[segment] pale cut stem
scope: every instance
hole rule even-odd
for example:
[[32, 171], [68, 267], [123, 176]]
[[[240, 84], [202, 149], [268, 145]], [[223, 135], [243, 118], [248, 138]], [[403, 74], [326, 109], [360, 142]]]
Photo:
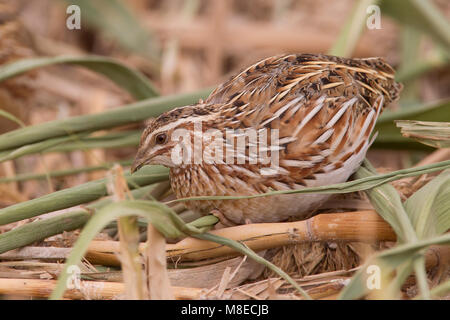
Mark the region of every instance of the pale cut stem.
[[[361, 241], [365, 242], [384, 241], [396, 241], [396, 236], [390, 226], [373, 210], [355, 212], [322, 214], [303, 221], [283, 223], [273, 223], [251, 224], [211, 231], [209, 233], [241, 242], [254, 251], [264, 250], [290, 244], [314, 241]], [[191, 260], [195, 261], [224, 256], [234, 256], [238, 254], [235, 250], [216, 243], [188, 237], [175, 244], [168, 244], [166, 254], [168, 259], [177, 260]], [[113, 254], [119, 250], [118, 242], [112, 241], [93, 241], [89, 247], [88, 253], [91, 257], [98, 252], [108, 255], [112, 264], [117, 262]], [[142, 243], [140, 247], [141, 252], [146, 248]]]
[[[57, 280], [23, 279], [0, 279], [0, 295], [11, 295], [15, 296], [48, 298], [56, 286]], [[94, 299], [114, 299], [124, 294], [125, 287], [124, 283], [95, 281], [82, 281], [80, 281], [80, 289], [75, 289], [67, 290], [64, 295], [64, 299], [84, 299], [87, 297]], [[198, 299], [203, 289], [198, 288], [172, 287], [175, 299], [185, 299], [189, 300], [194, 299]]]
[[[136, 300], [137, 299], [142, 300], [148, 297], [148, 291], [144, 284], [144, 275], [141, 258], [139, 252], [139, 229], [136, 217], [127, 217], [118, 218], [118, 227], [120, 242], [120, 256], [123, 273], [123, 277], [126, 290], [126, 299]], [[126, 181], [123, 175], [123, 170], [121, 166], [115, 165], [113, 169], [114, 174], [111, 185], [113, 189], [113, 197], [114, 201], [120, 201], [125, 200], [126, 196], [125, 194], [129, 192]]]

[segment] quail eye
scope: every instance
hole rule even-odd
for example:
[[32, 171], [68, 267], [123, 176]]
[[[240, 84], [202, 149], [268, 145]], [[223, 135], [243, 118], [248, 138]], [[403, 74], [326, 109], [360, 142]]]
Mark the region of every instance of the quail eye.
[[162, 144], [166, 143], [167, 139], [167, 135], [165, 133], [162, 133], [158, 134], [155, 138], [156, 145], [157, 144]]

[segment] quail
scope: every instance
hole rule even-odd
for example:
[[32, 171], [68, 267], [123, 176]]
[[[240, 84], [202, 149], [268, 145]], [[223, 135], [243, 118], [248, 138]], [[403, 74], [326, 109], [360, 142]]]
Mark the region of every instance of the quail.
[[[394, 81], [394, 69], [381, 58], [351, 59], [319, 54], [291, 54], [269, 57], [244, 69], [216, 88], [205, 101], [171, 110], [150, 121], [142, 135], [138, 151], [132, 166], [132, 173], [147, 164], [159, 164], [170, 168], [170, 184], [178, 198], [205, 196], [251, 196], [278, 190], [293, 190], [345, 182], [360, 166], [374, 137], [372, 133], [377, 119], [385, 107], [398, 98], [402, 85]], [[279, 194], [245, 199], [211, 199], [186, 201], [187, 208], [205, 214], [214, 213], [226, 224], [235, 224], [283, 221], [292, 216], [298, 219], [307, 219], [330, 195], [318, 194]], [[195, 146], [200, 144], [201, 153], [196, 157]]]

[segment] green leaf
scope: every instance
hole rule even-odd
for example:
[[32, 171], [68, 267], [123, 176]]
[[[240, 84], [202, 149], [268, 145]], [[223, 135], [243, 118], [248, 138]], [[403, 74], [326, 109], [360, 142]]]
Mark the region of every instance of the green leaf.
[[[368, 196], [371, 203], [374, 207], [376, 211], [385, 221], [389, 223], [396, 233], [398, 241], [402, 243], [418, 240], [409, 217], [404, 208], [399, 195], [395, 188], [389, 184], [384, 184], [377, 187], [365, 190], [365, 192]], [[359, 179], [378, 175], [376, 172], [366, 159], [363, 165], [354, 175]]]
[[[399, 195], [395, 188], [388, 184], [364, 191], [368, 196], [377, 213], [385, 219], [393, 228], [396, 233], [398, 242], [401, 243], [416, 243], [418, 239], [417, 231], [414, 227], [410, 218], [402, 203]], [[411, 256], [411, 259], [404, 261], [397, 271], [397, 276], [391, 283], [386, 293], [388, 297], [395, 297], [399, 291], [401, 286], [413, 269], [414, 269], [419, 287], [422, 294], [426, 299], [430, 297], [425, 268], [425, 260], [423, 255], [418, 255], [417, 258]], [[362, 168], [356, 172], [356, 177], [364, 177], [376, 174], [375, 170], [366, 159], [364, 165], [368, 169]], [[385, 275], [385, 282], [390, 281]], [[388, 266], [384, 271], [386, 274], [386, 269], [390, 270]]]
[[381, 12], [389, 15], [401, 23], [409, 25], [429, 35], [445, 48], [448, 50], [450, 47], [450, 25], [444, 15], [433, 5], [431, 1], [425, 0], [399, 0], [395, 1], [389, 0], [383, 0], [381, 3]]
[[[407, 248], [411, 248], [419, 243], [419, 239], [429, 238], [449, 230], [450, 224], [450, 203], [448, 199], [450, 194], [450, 170], [446, 170], [418, 191], [402, 205], [397, 191], [388, 184], [365, 191], [375, 209], [393, 228], [396, 233], [399, 242], [411, 245]], [[418, 285], [423, 298], [427, 299], [431, 297], [427, 281], [424, 256], [422, 250], [410, 251], [395, 251], [399, 246], [390, 251], [397, 253], [393, 256], [384, 252], [376, 256], [361, 270], [366, 270], [370, 264], [380, 267], [383, 273], [382, 282], [385, 287], [382, 293], [384, 297], [393, 298], [397, 296], [400, 289], [405, 280], [414, 269]], [[361, 297], [368, 292], [369, 285], [363, 285], [368, 278], [364, 272], [359, 272], [353, 277], [348, 289], [347, 287], [340, 296], [345, 299]], [[357, 178], [366, 177], [376, 173], [366, 160], [365, 165], [368, 169], [362, 167], [355, 174]], [[396, 270], [396, 276], [391, 280], [391, 274]]]
[[122, 131], [119, 133], [114, 132], [99, 136], [93, 136], [80, 139], [70, 144], [60, 144], [49, 148], [45, 150], [45, 153], [50, 152], [68, 152], [76, 150], [102, 149], [119, 148], [137, 146], [139, 145], [140, 138], [142, 134], [142, 130], [135, 130], [131, 131]]
[[36, 68], [43, 67], [51, 65], [64, 63], [77, 65], [85, 67], [91, 70], [104, 75], [114, 82], [120, 87], [126, 90], [137, 99], [140, 100], [156, 96], [159, 96], [157, 91], [144, 75], [137, 71], [131, 69], [119, 62], [109, 58], [98, 56], [60, 56], [56, 57], [45, 57], [24, 59], [7, 64], [0, 67], [0, 82]]
[[[340, 293], [339, 298], [344, 300], [351, 299], [357, 299], [362, 297], [372, 291], [367, 287], [368, 271], [368, 267], [372, 265], [380, 267], [382, 274], [382, 278], [387, 279], [395, 269], [404, 263], [418, 258], [417, 253], [426, 248], [432, 245], [450, 245], [450, 234], [444, 234], [444, 235], [425, 240], [421, 240], [416, 243], [399, 245], [391, 249], [386, 250], [376, 255], [367, 261], [357, 272], [352, 278], [350, 282]], [[382, 281], [382, 285], [387, 284]]]
[[450, 170], [446, 170], [426, 184], [405, 201], [404, 205], [410, 217], [419, 239], [426, 239], [443, 233], [450, 229]]

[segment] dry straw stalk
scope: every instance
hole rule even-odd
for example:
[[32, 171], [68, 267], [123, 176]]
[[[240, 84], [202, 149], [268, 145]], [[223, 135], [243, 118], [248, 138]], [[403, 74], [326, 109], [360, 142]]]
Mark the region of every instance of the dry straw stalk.
[[[252, 224], [233, 227], [212, 231], [210, 233], [242, 242], [254, 251], [258, 251], [295, 243], [314, 241], [330, 241], [330, 240], [371, 242], [376, 241], [395, 241], [396, 237], [390, 226], [373, 210], [342, 213], [321, 214], [304, 221], [281, 223], [272, 223]], [[176, 261], [181, 260], [200, 260], [219, 257], [237, 255], [238, 253], [230, 248], [211, 242], [188, 237], [175, 244], [167, 244], [167, 257]], [[120, 250], [119, 243], [115, 241], [93, 241], [89, 247], [86, 257], [96, 260], [97, 254], [105, 262], [105, 258], [109, 258], [109, 265], [117, 265], [115, 254]], [[140, 249], [142, 253], [145, 248], [145, 244], [141, 244]]]
[[[46, 298], [50, 296], [56, 285], [57, 281], [53, 280], [21, 279], [0, 279], [0, 295], [27, 296]], [[125, 287], [123, 283], [92, 281], [81, 281], [81, 289], [79, 290], [75, 289], [67, 290], [64, 296], [65, 299], [109, 299], [120, 298], [120, 295], [123, 295]], [[203, 289], [196, 288], [172, 287], [173, 293], [176, 299], [198, 299]]]

